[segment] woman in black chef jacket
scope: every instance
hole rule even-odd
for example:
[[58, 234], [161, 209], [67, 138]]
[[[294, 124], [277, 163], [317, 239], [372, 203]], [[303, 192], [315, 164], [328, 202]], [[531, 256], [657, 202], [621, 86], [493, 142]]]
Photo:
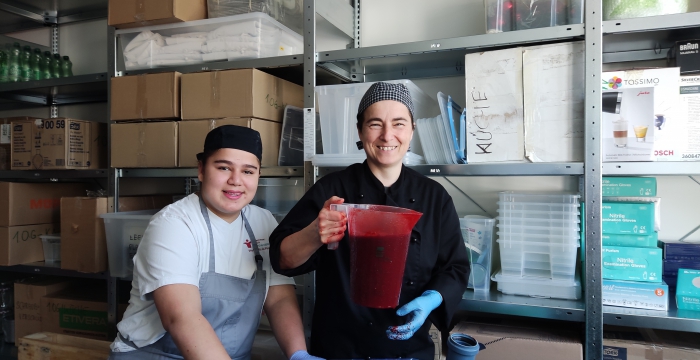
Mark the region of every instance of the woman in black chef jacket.
[[[282, 275], [295, 276], [316, 270], [316, 295], [309, 354], [330, 359], [369, 358], [405, 358], [434, 359], [434, 345], [428, 334], [431, 322], [441, 331], [446, 331], [466, 287], [469, 271], [469, 263], [453, 201], [440, 184], [404, 166], [401, 161], [408, 150], [414, 131], [414, 107], [408, 90], [404, 85], [378, 82], [372, 85], [362, 99], [358, 109], [357, 130], [368, 160], [321, 178], [300, 200], [270, 236], [270, 255], [273, 269]], [[344, 202], [396, 206], [423, 212], [422, 216], [412, 231], [398, 309], [373, 309], [354, 304], [350, 295], [350, 250], [346, 234], [347, 220], [344, 213], [330, 210], [330, 205]], [[339, 242], [338, 250], [329, 250], [324, 244]]]

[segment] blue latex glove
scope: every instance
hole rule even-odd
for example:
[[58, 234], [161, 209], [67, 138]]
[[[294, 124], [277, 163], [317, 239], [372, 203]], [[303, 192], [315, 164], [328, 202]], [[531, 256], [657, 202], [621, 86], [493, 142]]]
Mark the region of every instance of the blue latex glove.
[[406, 304], [397, 311], [397, 315], [402, 316], [409, 315], [409, 322], [404, 325], [389, 327], [386, 332], [389, 339], [396, 340], [406, 340], [412, 337], [417, 330], [421, 327], [431, 312], [441, 304], [443, 300], [441, 294], [434, 290], [427, 290], [419, 297]]
[[297, 350], [290, 358], [290, 360], [325, 360], [325, 359], [317, 357], [310, 355], [307, 351], [303, 350]]

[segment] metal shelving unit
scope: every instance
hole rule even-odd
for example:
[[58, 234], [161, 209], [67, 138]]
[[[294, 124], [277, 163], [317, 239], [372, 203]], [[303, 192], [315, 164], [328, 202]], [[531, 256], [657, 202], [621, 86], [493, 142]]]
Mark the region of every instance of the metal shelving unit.
[[[118, 177], [159, 178], [195, 178], [198, 176], [198, 172], [197, 168], [172, 168], [168, 169], [146, 168], [140, 169], [135, 168], [131, 169], [116, 169]], [[299, 177], [303, 176], [303, 167], [261, 167], [261, 177]]]
[[79, 179], [102, 178], [107, 176], [108, 171], [104, 169], [98, 169], [94, 170], [16, 170], [0, 171], [0, 179], [7, 180], [29, 180], [36, 179], [56, 181], [60, 179]]
[[108, 99], [106, 89], [107, 77], [106, 73], [71, 76], [64, 78], [28, 81], [29, 82], [7, 83], [0, 84], [0, 110], [11, 110], [37, 106], [48, 106], [97, 102], [104, 102]]
[[38, 262], [32, 263], [9, 266], [0, 266], [0, 271], [6, 271], [10, 272], [31, 274], [38, 275], [45, 275], [93, 279], [105, 279], [109, 278], [108, 272], [92, 273], [83, 273], [71, 270], [60, 269], [60, 263], [53, 263]]
[[604, 318], [604, 324], [609, 325], [615, 325], [632, 327], [651, 328], [700, 333], [700, 313], [686, 310], [678, 310], [675, 303], [675, 293], [670, 292], [669, 311], [657, 311], [608, 306], [603, 306]]
[[486, 294], [480, 294], [468, 289], [464, 294], [459, 309], [468, 311], [539, 318], [579, 322], [585, 322], [585, 302], [582, 300], [569, 300], [538, 298], [503, 294], [499, 292], [493, 291]]
[[60, 25], [74, 22], [105, 18], [107, 17], [107, 6], [108, 0], [63, 0], [59, 1], [45, 0], [2, 0], [0, 3], [0, 33], [6, 33], [34, 29], [52, 25]]
[[631, 176], [652, 175], [674, 175], [681, 176], [686, 175], [690, 176], [695, 175], [700, 175], [700, 162], [615, 162], [611, 163], [603, 163], [603, 175]]

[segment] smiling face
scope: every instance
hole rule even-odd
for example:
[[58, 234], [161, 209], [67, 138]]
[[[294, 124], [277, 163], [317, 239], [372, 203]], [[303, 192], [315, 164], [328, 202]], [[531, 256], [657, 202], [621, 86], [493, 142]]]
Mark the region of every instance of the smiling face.
[[403, 103], [391, 100], [385, 100], [374, 103], [364, 111], [364, 120], [358, 130], [359, 137], [363, 144], [367, 157], [368, 164], [372, 167], [385, 168], [400, 167], [404, 156], [409, 148], [413, 133], [413, 126], [409, 110]]
[[258, 158], [251, 153], [237, 149], [223, 148], [213, 153], [206, 159], [205, 163], [199, 162], [198, 177], [201, 182], [201, 196], [206, 206], [215, 214], [229, 223], [233, 222], [239, 215], [241, 210], [252, 201], [256, 193], [260, 174], [260, 164]]

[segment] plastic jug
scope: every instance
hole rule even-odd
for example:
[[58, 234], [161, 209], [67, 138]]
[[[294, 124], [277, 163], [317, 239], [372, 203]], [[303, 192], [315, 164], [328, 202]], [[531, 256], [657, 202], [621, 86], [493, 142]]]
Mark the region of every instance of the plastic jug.
[[351, 295], [354, 302], [359, 305], [372, 308], [394, 308], [398, 305], [408, 248], [412, 229], [423, 214], [413, 210], [396, 207], [377, 205], [351, 204], [331, 204], [331, 210], [345, 212], [348, 220], [349, 243], [351, 251], [350, 257], [351, 277]]
[[452, 333], [448, 339], [448, 352], [445, 360], [474, 360], [479, 351], [485, 349], [485, 346], [472, 337], [468, 335], [460, 333]]

